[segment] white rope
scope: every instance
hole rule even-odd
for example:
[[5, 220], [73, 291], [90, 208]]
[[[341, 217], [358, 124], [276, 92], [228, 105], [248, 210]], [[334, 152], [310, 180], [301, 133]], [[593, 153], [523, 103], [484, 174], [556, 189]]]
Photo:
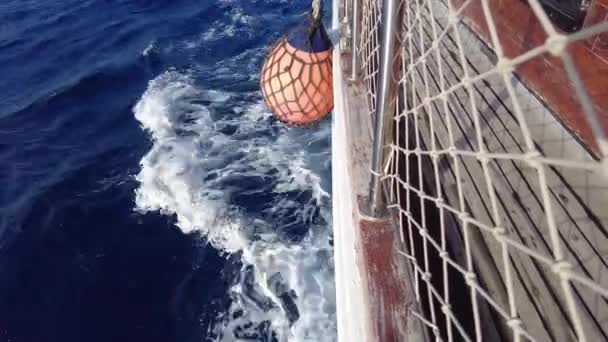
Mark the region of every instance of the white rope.
[[312, 0], [312, 16], [315, 21], [316, 21], [320, 19], [321, 9], [321, 0]]
[[[398, 251], [412, 267], [414, 280], [413, 290], [418, 301], [426, 297], [428, 312], [413, 314], [432, 330], [435, 338], [460, 339], [482, 341], [483, 310], [493, 310], [511, 332], [513, 340], [546, 340], [550, 337], [588, 341], [600, 339], [608, 333], [608, 327], [594, 325], [593, 321], [608, 322], [608, 286], [606, 258], [587, 251], [608, 243], [599, 230], [608, 228], [608, 220], [596, 198], [608, 198], [608, 182], [602, 165], [608, 153], [601, 145], [606, 138], [600, 119], [579, 75], [568, 45], [608, 31], [606, 21], [567, 35], [557, 31], [538, 0], [528, 0], [532, 13], [547, 36], [545, 43], [508, 57], [501, 43], [509, 39], [497, 27], [495, 4], [488, 0], [459, 2], [457, 9], [450, 0], [401, 0], [403, 15], [400, 31], [401, 92], [395, 113], [396, 133], [402, 143], [388, 142], [390, 158], [379, 176], [389, 184], [388, 207], [398, 214], [399, 236], [406, 251]], [[578, 141], [564, 130], [561, 150], [556, 154], [544, 135], [551, 130], [539, 124], [540, 116], [553, 117], [515, 78], [518, 67], [549, 53], [562, 60], [574, 94], [581, 107], [580, 117], [587, 119], [600, 150], [600, 160], [591, 159], [584, 151], [577, 155]], [[382, 0], [362, 0], [361, 38], [357, 50], [368, 97], [370, 115], [375, 111], [379, 44], [378, 37]], [[472, 5], [483, 15], [495, 61], [479, 51], [483, 43], [462, 24], [461, 18]], [[485, 282], [492, 276], [481, 272], [482, 257], [475, 249], [475, 236], [482, 236], [505, 292], [502, 297]], [[462, 289], [453, 288], [454, 274], [465, 279], [473, 317], [457, 317], [451, 301]], [[447, 234], [454, 234], [454, 223], [463, 240], [464, 252], [461, 258], [449, 252]], [[412, 211], [417, 207], [436, 208], [439, 227], [429, 227], [431, 211], [422, 210], [416, 217]], [[442, 288], [435, 288], [432, 281], [435, 271], [443, 278]], [[442, 265], [434, 270], [430, 265], [431, 255], [439, 256]], [[569, 238], [575, 226], [580, 228], [578, 243]], [[557, 194], [567, 194], [572, 201], [563, 205]], [[466, 321], [472, 319], [474, 331], [465, 331]], [[559, 308], [547, 304], [542, 298], [550, 298]], [[559, 122], [550, 120], [545, 126], [558, 126]], [[440, 328], [447, 332], [446, 336], [438, 336]], [[436, 303], [441, 304], [442, 312], [436, 312]], [[552, 331], [546, 332], [545, 322]]]

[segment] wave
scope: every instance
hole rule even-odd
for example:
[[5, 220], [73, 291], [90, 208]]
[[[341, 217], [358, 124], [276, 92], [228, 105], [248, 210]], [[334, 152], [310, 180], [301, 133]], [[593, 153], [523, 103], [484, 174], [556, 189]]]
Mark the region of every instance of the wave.
[[334, 341], [336, 337], [333, 250], [331, 243], [331, 213], [328, 187], [329, 163], [329, 122], [324, 123], [315, 131], [285, 128], [276, 124], [262, 104], [259, 93], [238, 93], [205, 89], [198, 86], [193, 76], [170, 70], [150, 82], [148, 88], [134, 108], [135, 117], [152, 138], [152, 148], [140, 161], [141, 169], [136, 178], [140, 185], [136, 190], [135, 210], [142, 212], [158, 211], [176, 217], [176, 225], [185, 233], [197, 233], [225, 254], [241, 256], [242, 273], [230, 288], [232, 304], [228, 312], [219, 313], [213, 334], [218, 341], [232, 341], [246, 339], [289, 341]]

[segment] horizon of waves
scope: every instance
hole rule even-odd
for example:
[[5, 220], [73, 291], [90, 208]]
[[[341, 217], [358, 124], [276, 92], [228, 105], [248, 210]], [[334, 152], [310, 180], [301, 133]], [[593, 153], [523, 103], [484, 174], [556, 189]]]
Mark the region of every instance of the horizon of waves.
[[336, 341], [335, 298], [330, 193], [324, 188], [330, 188], [330, 124], [327, 119], [314, 130], [294, 128], [288, 129], [274, 123], [270, 113], [264, 107], [259, 92], [237, 93], [204, 89], [197, 84], [191, 75], [170, 70], [153, 79], [134, 109], [134, 115], [151, 137], [152, 147], [140, 162], [141, 170], [136, 178], [140, 184], [136, 191], [136, 210], [142, 212], [160, 212], [167, 215], [175, 215], [177, 226], [185, 233], [199, 233], [217, 249], [227, 254], [241, 256], [241, 273], [230, 288], [231, 305], [228, 312], [218, 313], [215, 328], [210, 332], [217, 341], [259, 340], [270, 341]]

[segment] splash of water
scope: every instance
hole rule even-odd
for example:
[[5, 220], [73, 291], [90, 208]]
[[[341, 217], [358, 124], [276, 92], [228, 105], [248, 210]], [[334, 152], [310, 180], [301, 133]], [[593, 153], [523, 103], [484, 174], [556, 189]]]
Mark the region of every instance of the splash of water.
[[323, 125], [314, 133], [297, 129], [289, 130], [274, 126], [269, 114], [261, 104], [259, 94], [228, 93], [201, 89], [192, 77], [173, 71], [168, 71], [150, 82], [148, 89], [134, 108], [135, 117], [150, 135], [153, 142], [152, 149], [141, 159], [141, 171], [136, 177], [140, 184], [136, 192], [136, 211], [156, 211], [177, 217], [177, 226], [185, 232], [198, 232], [217, 249], [227, 253], [240, 255], [243, 265], [240, 279], [236, 280], [230, 291], [232, 302], [229, 312], [220, 314], [214, 333], [219, 341], [232, 341], [244, 339], [291, 341], [334, 341], [336, 337], [333, 251], [330, 241], [331, 237], [329, 195], [322, 184], [329, 173], [327, 163], [320, 162], [329, 152], [329, 125]]

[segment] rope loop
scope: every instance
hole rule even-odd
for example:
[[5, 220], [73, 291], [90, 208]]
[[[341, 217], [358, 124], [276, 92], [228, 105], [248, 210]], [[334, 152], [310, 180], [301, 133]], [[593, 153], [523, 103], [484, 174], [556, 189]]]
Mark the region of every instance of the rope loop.
[[322, 0], [312, 0], [311, 9], [310, 16], [311, 14], [311, 21], [312, 25], [311, 30], [315, 30], [316, 29], [321, 25], [322, 14]]
[[323, 9], [322, 0], [312, 0], [311, 9], [308, 19], [309, 23], [307, 30], [307, 34], [308, 44], [312, 44], [313, 38], [316, 34], [321, 34], [323, 40], [327, 42], [330, 41], [324, 29], [318, 30], [322, 27], [322, 23]]

